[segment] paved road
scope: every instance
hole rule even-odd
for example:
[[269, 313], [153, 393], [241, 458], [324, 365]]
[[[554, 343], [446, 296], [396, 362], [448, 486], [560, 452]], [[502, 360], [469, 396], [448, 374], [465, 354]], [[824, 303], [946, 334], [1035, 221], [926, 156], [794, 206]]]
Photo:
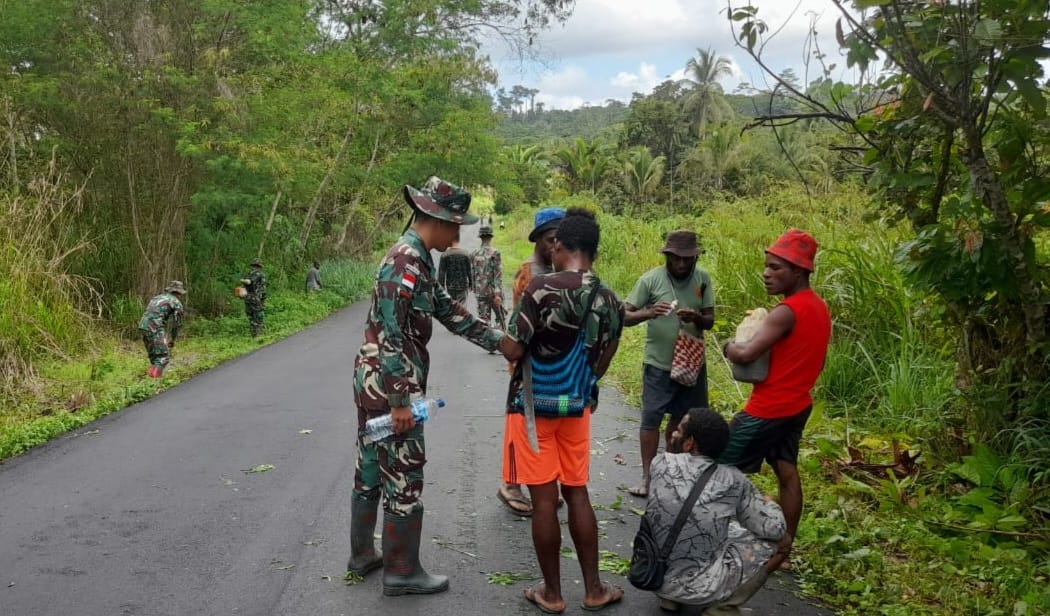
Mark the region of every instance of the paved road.
[[[0, 616], [47, 615], [338, 615], [386, 613], [448, 615], [539, 613], [520, 597], [525, 581], [506, 587], [488, 583], [488, 573], [537, 574], [527, 521], [507, 512], [494, 497], [498, 484], [505, 371], [503, 361], [438, 328], [433, 343], [432, 392], [449, 404], [427, 427], [428, 453], [423, 561], [430, 570], [451, 576], [451, 591], [434, 597], [382, 598], [378, 572], [354, 587], [341, 581], [348, 552], [347, 520], [355, 450], [350, 370], [367, 307], [361, 302], [292, 337], [209, 371], [149, 401], [127, 408], [0, 466]], [[601, 507], [602, 548], [626, 556], [639, 519], [630, 509], [642, 505], [616, 489], [638, 475], [637, 411], [624, 406], [615, 392], [608, 392], [594, 421], [593, 501]], [[829, 614], [798, 601], [775, 580], [753, 604], [755, 614], [788, 615]], [[624, 604], [606, 611], [610, 614], [658, 614], [653, 597], [629, 588]], [[569, 613], [578, 613], [583, 591], [575, 561], [562, 559]], [[268, 472], [243, 472], [263, 463], [274, 465]], [[622, 577], [603, 575], [624, 585]]]

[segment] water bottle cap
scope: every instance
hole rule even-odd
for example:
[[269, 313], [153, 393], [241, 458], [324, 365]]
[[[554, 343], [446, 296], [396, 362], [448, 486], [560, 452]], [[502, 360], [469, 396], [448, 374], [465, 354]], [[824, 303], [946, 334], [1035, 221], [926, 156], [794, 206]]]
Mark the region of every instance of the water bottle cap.
[[438, 407], [441, 408], [445, 407], [445, 402], [443, 398], [436, 398], [435, 400], [437, 404]]

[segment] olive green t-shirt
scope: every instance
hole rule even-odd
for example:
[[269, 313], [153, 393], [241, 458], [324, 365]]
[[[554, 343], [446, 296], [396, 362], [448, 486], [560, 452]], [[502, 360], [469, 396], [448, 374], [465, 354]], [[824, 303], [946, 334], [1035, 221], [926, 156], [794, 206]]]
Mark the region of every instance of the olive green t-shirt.
[[[709, 274], [699, 266], [695, 267], [692, 276], [684, 280], [673, 280], [667, 270], [666, 266], [660, 266], [645, 273], [639, 278], [625, 302], [637, 309], [648, 307], [660, 301], [678, 301], [676, 308], [690, 308], [698, 311], [714, 307], [714, 295]], [[680, 326], [694, 336], [702, 337], [703, 333], [697, 325], [683, 323], [673, 314], [647, 321], [646, 343], [643, 362], [660, 369], [670, 371], [675, 341]]]

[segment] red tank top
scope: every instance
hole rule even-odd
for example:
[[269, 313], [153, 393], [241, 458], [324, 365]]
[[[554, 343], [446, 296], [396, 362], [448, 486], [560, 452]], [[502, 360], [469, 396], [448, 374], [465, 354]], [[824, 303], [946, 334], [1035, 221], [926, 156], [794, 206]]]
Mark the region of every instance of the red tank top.
[[801, 412], [812, 404], [811, 391], [824, 366], [831, 332], [830, 314], [824, 301], [811, 289], [804, 289], [784, 299], [780, 304], [788, 307], [794, 313], [795, 323], [790, 334], [776, 342], [771, 349], [769, 374], [764, 381], [755, 385], [745, 407], [747, 413], [758, 418], [771, 419], [789, 417]]

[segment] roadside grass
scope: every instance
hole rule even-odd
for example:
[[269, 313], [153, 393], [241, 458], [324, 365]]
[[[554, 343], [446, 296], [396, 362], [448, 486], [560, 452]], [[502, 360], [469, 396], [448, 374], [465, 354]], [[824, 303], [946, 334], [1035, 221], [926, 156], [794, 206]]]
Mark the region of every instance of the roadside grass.
[[[79, 356], [67, 358], [59, 357], [37, 364], [35, 372], [39, 391], [24, 393], [17, 403], [0, 408], [0, 460], [22, 453], [59, 435], [82, 426], [98, 418], [150, 397], [212, 367], [293, 334], [351, 302], [367, 296], [371, 290], [374, 265], [341, 261], [322, 264], [321, 272], [326, 288], [321, 292], [309, 294], [300, 291], [278, 290], [272, 292], [266, 306], [266, 333], [257, 339], [250, 339], [246, 317], [242, 312], [233, 312], [241, 305], [231, 303], [230, 312], [217, 318], [206, 319], [189, 315], [172, 354], [172, 359], [162, 379], [146, 379], [147, 360], [141, 341], [137, 339], [137, 329], [124, 321], [141, 317], [141, 303], [136, 307], [134, 297], [121, 300], [119, 313], [121, 321], [93, 334], [91, 347]], [[190, 294], [186, 308], [192, 312], [192, 298]]]

